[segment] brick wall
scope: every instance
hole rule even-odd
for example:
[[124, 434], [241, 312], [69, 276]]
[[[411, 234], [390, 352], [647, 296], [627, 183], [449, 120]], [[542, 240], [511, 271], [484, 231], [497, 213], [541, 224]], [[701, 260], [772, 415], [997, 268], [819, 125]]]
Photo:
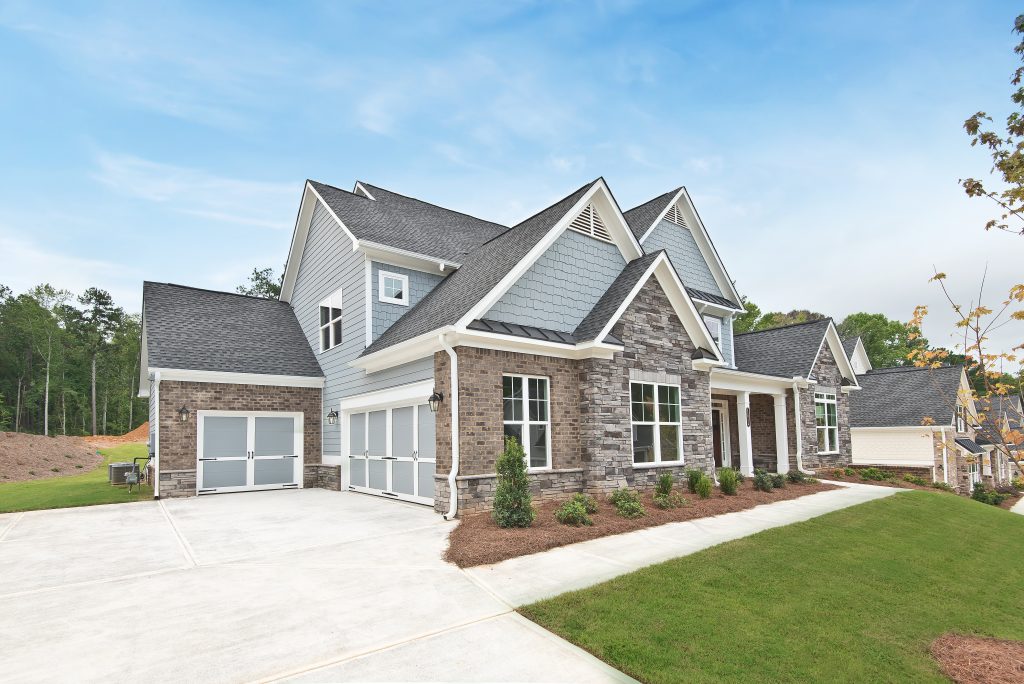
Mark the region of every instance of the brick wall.
[[[196, 488], [197, 428], [197, 410], [276, 411], [303, 412], [304, 443], [303, 456], [304, 464], [319, 464], [321, 460], [321, 392], [320, 388], [311, 388], [172, 381], [166, 380], [159, 384], [159, 437], [160, 495], [168, 497], [194, 495]], [[190, 410], [189, 420], [183, 423], [178, 418], [178, 410], [183, 405]]]

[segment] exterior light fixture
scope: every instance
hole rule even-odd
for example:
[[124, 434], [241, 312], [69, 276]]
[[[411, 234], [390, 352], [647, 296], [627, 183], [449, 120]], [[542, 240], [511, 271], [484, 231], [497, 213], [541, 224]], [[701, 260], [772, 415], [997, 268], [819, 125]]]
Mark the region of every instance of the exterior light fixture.
[[334, 409], [330, 409], [332, 410], [327, 414], [327, 421], [329, 425], [335, 425], [339, 416], [338, 412]]
[[443, 393], [440, 392], [435, 389], [432, 394], [428, 399], [428, 404], [430, 409], [432, 413], [436, 413], [441, 402], [443, 401], [444, 397]]
[[190, 413], [189, 409], [183, 405], [178, 411], [178, 415], [180, 422], [184, 423], [188, 421]]

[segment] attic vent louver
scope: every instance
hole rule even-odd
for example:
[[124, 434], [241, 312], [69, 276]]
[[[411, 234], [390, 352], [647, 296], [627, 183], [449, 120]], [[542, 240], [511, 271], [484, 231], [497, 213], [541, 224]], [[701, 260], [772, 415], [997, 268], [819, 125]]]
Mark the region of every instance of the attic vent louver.
[[586, 208], [570, 223], [570, 228], [577, 231], [603, 241], [612, 242], [611, 236], [602, 219], [596, 209], [592, 204], [588, 204]]
[[677, 204], [673, 204], [664, 218], [672, 223], [685, 228], [688, 227], [686, 222], [682, 214], [679, 209]]

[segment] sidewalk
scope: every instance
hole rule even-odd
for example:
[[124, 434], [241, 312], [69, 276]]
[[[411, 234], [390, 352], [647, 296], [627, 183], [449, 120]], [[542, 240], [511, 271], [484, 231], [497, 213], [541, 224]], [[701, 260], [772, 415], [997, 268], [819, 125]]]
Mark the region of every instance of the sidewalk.
[[569, 591], [584, 588], [668, 559], [686, 555], [735, 539], [751, 535], [772, 528], [806, 520], [834, 511], [895, 494], [900, 489], [852, 483], [833, 482], [843, 488], [776, 503], [762, 505], [743, 511], [689, 521], [678, 522], [583, 542], [493, 564], [466, 569], [466, 574], [502, 601], [513, 606], [521, 606]]
[[1021, 514], [1019, 515], [1024, 515], [1024, 498], [1023, 498], [1015, 504], [1010, 510], [1014, 513]]

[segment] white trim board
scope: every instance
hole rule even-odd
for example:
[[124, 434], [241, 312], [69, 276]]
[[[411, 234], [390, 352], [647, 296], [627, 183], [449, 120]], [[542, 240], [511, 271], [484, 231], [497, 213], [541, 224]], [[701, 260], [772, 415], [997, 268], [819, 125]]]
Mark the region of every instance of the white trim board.
[[420, 404], [426, 403], [433, 390], [434, 380], [425, 380], [417, 382], [344, 398], [339, 401], [337, 407], [338, 413], [355, 411], [366, 408], [395, 405], [403, 406], [413, 402]]
[[150, 373], [159, 372], [162, 381], [206, 382], [210, 383], [277, 386], [324, 388], [324, 378], [320, 377], [277, 375], [180, 369], [162, 368], [149, 368]]

